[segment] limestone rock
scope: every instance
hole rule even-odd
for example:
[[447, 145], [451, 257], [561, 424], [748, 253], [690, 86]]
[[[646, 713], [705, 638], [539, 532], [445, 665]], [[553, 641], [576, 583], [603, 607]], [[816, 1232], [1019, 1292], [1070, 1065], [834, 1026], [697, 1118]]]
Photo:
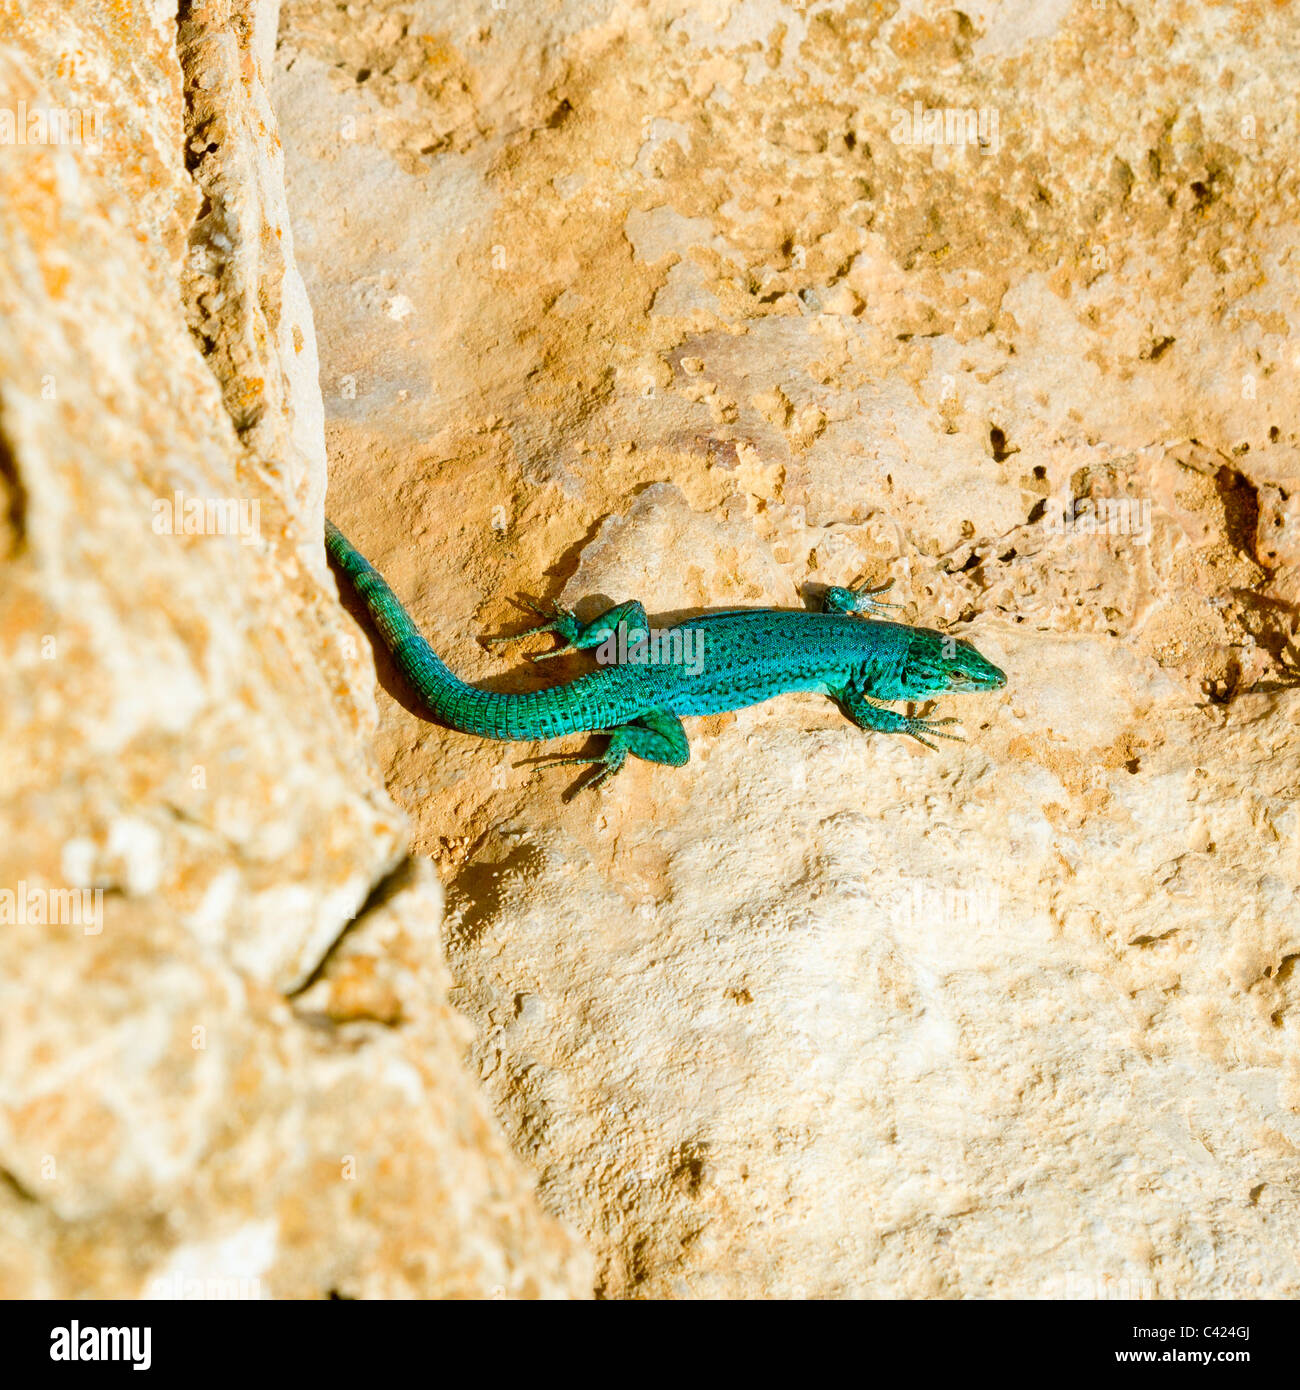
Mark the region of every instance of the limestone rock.
[[440, 886], [407, 858], [408, 824], [378, 780], [365, 745], [374, 723], [371, 668], [325, 568], [321, 542], [324, 455], [311, 319], [293, 261], [266, 82], [277, 9], [268, 3], [189, 3], [179, 28], [175, 3], [76, 3], [0, 8], [0, 86], [34, 123], [0, 152], [0, 646], [0, 1171], [0, 1288], [6, 1296], [128, 1296], [157, 1293], [574, 1295], [591, 1288], [583, 1253], [537, 1206], [529, 1177], [511, 1157], [464, 1065], [466, 1028], [445, 1003]]

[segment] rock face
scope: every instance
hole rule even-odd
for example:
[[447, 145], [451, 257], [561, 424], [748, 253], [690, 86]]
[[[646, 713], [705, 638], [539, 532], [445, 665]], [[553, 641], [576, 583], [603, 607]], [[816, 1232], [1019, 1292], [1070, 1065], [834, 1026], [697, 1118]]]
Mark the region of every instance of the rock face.
[[[991, 5], [553, 4], [201, 0], [0, 1], [0, 1294], [162, 1296], [1296, 1296], [1300, 1114], [1300, 741], [1296, 733], [1300, 493], [1293, 101], [1300, 61], [1284, 7]], [[388, 575], [440, 650], [465, 675], [524, 690], [584, 669], [581, 659], [524, 671], [471, 639], [521, 626], [516, 592], [588, 607], [638, 596], [661, 624], [706, 607], [799, 603], [811, 584], [894, 576], [905, 619], [968, 634], [1011, 675], [1005, 692], [944, 700], [970, 740], [937, 753], [860, 732], [811, 695], [692, 723], [689, 767], [629, 766], [605, 793], [563, 800], [570, 776], [430, 724], [340, 606], [320, 544], [329, 447], [331, 512]]]
[[274, 79], [299, 259], [318, 321], [333, 515], [389, 577], [442, 654], [466, 677], [536, 687], [471, 638], [524, 625], [508, 600], [517, 591], [583, 605], [638, 596], [662, 622], [702, 607], [798, 603], [805, 584], [895, 576], [907, 620], [966, 633], [1011, 676], [1004, 693], [944, 700], [970, 741], [938, 753], [852, 729], [827, 702], [806, 695], [690, 725], [694, 760], [680, 771], [634, 763], [601, 795], [561, 801], [569, 776], [422, 721], [382, 661], [377, 751], [421, 851], [439, 857], [450, 881], [447, 945], [485, 1089], [551, 1211], [586, 1234], [607, 1295], [1295, 1296], [1300, 1128], [1300, 747], [1295, 722], [1300, 493], [1293, 94], [1300, 62], [1284, 8], [1167, 4], [1139, 18], [1123, 6], [686, 4], [510, 6], [287, 0]]
[[275, 126], [267, 94], [278, 7], [265, 3], [146, 0], [0, 7], [0, 255], [0, 726], [4, 752], [0, 799], [0, 1290], [5, 1296], [582, 1294], [591, 1288], [588, 1257], [535, 1202], [532, 1178], [511, 1155], [463, 1061], [470, 1033], [446, 1001], [437, 876], [407, 855], [408, 825], [377, 779], [366, 748], [375, 720], [370, 660], [339, 606], [321, 549], [325, 459], [312, 318], [292, 254]]

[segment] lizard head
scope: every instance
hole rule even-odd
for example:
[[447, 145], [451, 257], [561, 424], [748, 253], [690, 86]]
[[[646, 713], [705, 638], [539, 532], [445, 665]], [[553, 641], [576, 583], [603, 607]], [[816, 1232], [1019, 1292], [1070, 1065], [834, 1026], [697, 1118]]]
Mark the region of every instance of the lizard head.
[[915, 692], [915, 697], [947, 691], [977, 691], [998, 689], [1004, 687], [1007, 679], [1004, 672], [980, 654], [969, 642], [929, 629], [917, 629], [913, 632], [904, 666], [903, 681], [910, 692]]

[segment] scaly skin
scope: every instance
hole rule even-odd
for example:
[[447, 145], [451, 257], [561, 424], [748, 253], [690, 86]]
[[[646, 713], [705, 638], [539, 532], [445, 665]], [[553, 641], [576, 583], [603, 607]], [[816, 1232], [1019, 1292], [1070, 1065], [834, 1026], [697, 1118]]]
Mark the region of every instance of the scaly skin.
[[602, 765], [588, 785], [597, 786], [619, 770], [629, 755], [678, 767], [690, 759], [681, 717], [739, 709], [792, 690], [818, 691], [835, 698], [852, 721], [867, 730], [905, 733], [933, 748], [928, 736], [957, 739], [939, 728], [956, 720], [920, 720], [883, 707], [883, 701], [920, 701], [946, 691], [992, 690], [1006, 685], [1006, 675], [966, 642], [929, 629], [855, 616], [892, 606], [876, 597], [886, 589], [828, 589], [824, 611], [753, 609], [707, 614], [668, 630], [652, 653], [643, 641], [650, 628], [643, 607], [635, 601], [619, 605], [584, 626], [574, 614], [555, 605], [549, 621], [516, 636], [555, 631], [566, 644], [538, 660], [570, 651], [602, 648], [597, 669], [567, 684], [527, 694], [482, 691], [458, 679], [431, 649], [385, 581], [332, 523], [326, 522], [326, 550], [360, 597], [401, 673], [438, 720], [466, 733], [507, 741], [548, 739], [579, 732], [608, 733], [611, 742], [599, 758], [561, 758], [558, 763], [596, 762]]

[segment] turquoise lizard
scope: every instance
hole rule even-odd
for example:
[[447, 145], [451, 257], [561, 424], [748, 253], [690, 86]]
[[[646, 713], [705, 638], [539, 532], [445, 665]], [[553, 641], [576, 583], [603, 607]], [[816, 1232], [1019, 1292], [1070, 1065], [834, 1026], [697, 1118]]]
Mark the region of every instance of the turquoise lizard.
[[[541, 660], [577, 650], [601, 649], [597, 657], [618, 656], [567, 684], [526, 694], [483, 691], [458, 679], [433, 651], [383, 578], [330, 521], [326, 522], [326, 550], [359, 596], [402, 675], [438, 719], [459, 730], [486, 738], [514, 741], [545, 739], [582, 732], [611, 735], [601, 756], [557, 758], [555, 764], [598, 763], [601, 767], [586, 785], [597, 786], [619, 772], [629, 754], [654, 763], [683, 766], [690, 758], [682, 717], [736, 710], [790, 691], [817, 691], [835, 698], [850, 720], [865, 730], [905, 733], [934, 749], [928, 737], [960, 738], [939, 729], [955, 719], [923, 720], [883, 707], [882, 701], [921, 701], [941, 692], [993, 690], [1006, 685], [1006, 675], [967, 642], [930, 629], [856, 616], [895, 606], [877, 597], [891, 586], [826, 589], [823, 612], [755, 608], [711, 613], [655, 635], [639, 600], [616, 605], [584, 625], [574, 613], [555, 604], [547, 611], [528, 605], [549, 621], [498, 642], [554, 631], [565, 645], [533, 659]], [[688, 663], [677, 655], [690, 649], [700, 654]], [[656, 660], [665, 648], [679, 659]]]

